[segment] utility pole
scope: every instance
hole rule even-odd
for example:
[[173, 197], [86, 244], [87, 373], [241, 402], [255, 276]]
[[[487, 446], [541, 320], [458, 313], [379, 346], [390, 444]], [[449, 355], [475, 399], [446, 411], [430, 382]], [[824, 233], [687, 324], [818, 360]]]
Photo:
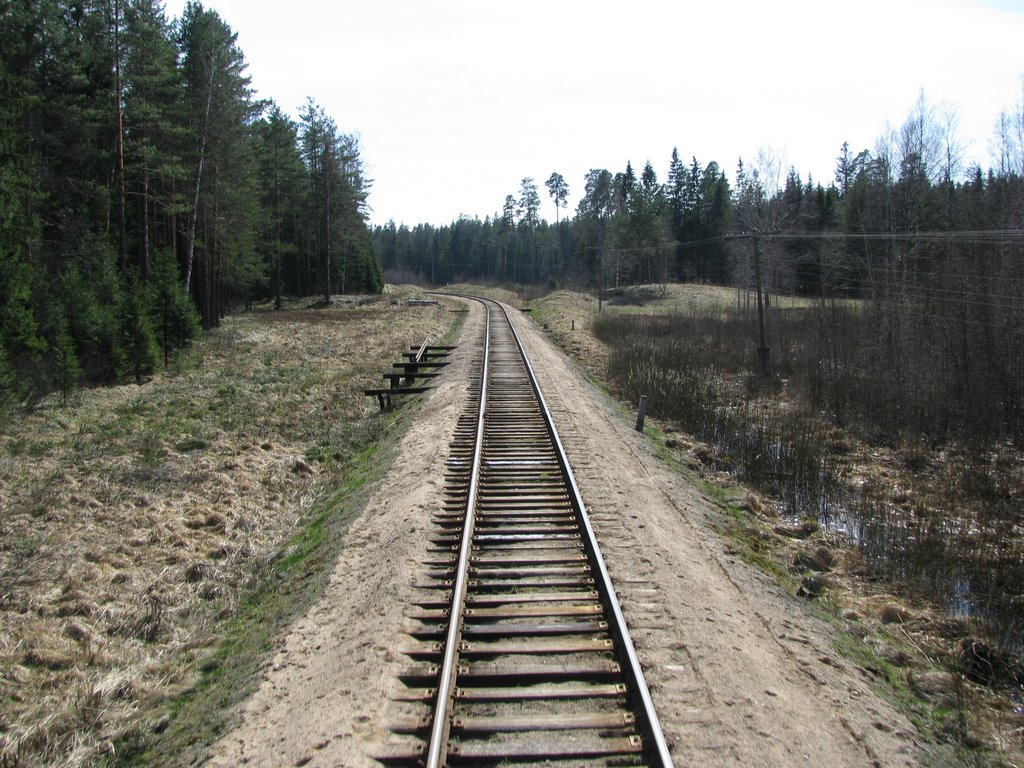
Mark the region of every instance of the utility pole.
[[762, 376], [767, 377], [771, 370], [771, 351], [767, 344], [761, 279], [760, 260], [760, 239], [758, 234], [752, 235], [757, 303], [760, 339], [760, 345], [758, 349], [758, 355], [759, 369]]

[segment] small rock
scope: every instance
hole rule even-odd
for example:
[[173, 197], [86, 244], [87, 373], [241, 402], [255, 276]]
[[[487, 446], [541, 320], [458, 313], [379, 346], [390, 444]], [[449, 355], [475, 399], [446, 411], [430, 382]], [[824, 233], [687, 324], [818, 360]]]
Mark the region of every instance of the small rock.
[[819, 547], [812, 551], [808, 550], [802, 550], [795, 555], [793, 564], [798, 568], [806, 570], [811, 570], [824, 573], [829, 572], [834, 564], [835, 559], [831, 551], [825, 547]]
[[311, 475], [315, 472], [306, 461], [302, 459], [297, 459], [292, 466], [291, 471], [297, 474]]
[[764, 506], [759, 497], [753, 494], [749, 494], [742, 505], [745, 510], [755, 514], [762, 514], [764, 510]]
[[886, 605], [881, 609], [879, 618], [882, 624], [892, 624], [897, 623], [902, 624], [906, 624], [914, 618], [911, 612], [898, 606], [892, 605]]
[[798, 596], [810, 599], [818, 597], [823, 594], [827, 587], [827, 583], [822, 577], [815, 575], [802, 578], [800, 587], [797, 591]]
[[815, 533], [819, 530], [819, 526], [816, 522], [809, 520], [805, 520], [798, 524], [783, 524], [775, 526], [774, 530], [777, 534], [791, 538], [800, 539], [806, 539]]

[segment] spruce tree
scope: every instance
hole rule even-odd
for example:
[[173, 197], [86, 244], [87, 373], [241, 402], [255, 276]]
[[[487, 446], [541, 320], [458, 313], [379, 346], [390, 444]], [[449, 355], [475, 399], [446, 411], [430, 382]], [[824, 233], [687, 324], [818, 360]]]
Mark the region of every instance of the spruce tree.
[[182, 287], [177, 262], [172, 252], [164, 250], [156, 252], [150, 284], [151, 288], [150, 321], [161, 352], [164, 366], [169, 364], [172, 354], [187, 347], [200, 333], [200, 323], [195, 305]]
[[51, 380], [61, 394], [63, 402], [66, 404], [70, 394], [77, 389], [80, 381], [81, 372], [73, 340], [69, 332], [66, 319], [62, 315], [58, 321], [55, 334], [55, 340], [52, 348], [51, 361], [52, 370], [51, 375]]
[[374, 273], [361, 268], [361, 260], [367, 257], [362, 247], [369, 242], [365, 214], [368, 183], [364, 176], [358, 143], [355, 136], [342, 133], [333, 119], [311, 98], [301, 110], [299, 130], [301, 153], [306, 169], [309, 199], [307, 229], [310, 233], [308, 246], [320, 264], [320, 283], [325, 303], [329, 303], [332, 290], [337, 287], [341, 292], [358, 291], [380, 292], [375, 280], [365, 283], [362, 276]]
[[118, 373], [120, 377], [133, 377], [137, 384], [141, 384], [144, 375], [152, 374], [155, 369], [159, 355], [156, 337], [149, 314], [149, 291], [137, 281], [133, 281], [132, 289], [124, 294], [119, 314], [120, 318], [118, 356]]

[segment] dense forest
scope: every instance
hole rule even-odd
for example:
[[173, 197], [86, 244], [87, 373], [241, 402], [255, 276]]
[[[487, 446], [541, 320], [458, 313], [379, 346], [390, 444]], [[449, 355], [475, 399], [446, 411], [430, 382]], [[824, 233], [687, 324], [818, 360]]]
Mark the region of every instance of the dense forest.
[[382, 280], [365, 215], [368, 187], [356, 138], [343, 132], [314, 100], [307, 100], [296, 123], [276, 104], [255, 99], [235, 33], [216, 12], [190, 1], [179, 19], [168, 20], [160, 0], [12, 0], [0, 8], [0, 401], [30, 403], [55, 389], [66, 394], [80, 383], [104, 383], [141, 378], [166, 363], [202, 329], [217, 326], [224, 314], [257, 298], [322, 295], [350, 291], [380, 292]]
[[[805, 179], [766, 153], [728, 175], [721, 165], [672, 152], [663, 182], [649, 160], [641, 169], [588, 171], [574, 215], [566, 211], [570, 185], [555, 171], [541, 186], [529, 177], [486, 219], [464, 217], [447, 225], [367, 226], [368, 190], [359, 143], [310, 98], [293, 121], [279, 105], [255, 98], [235, 33], [217, 13], [191, 1], [178, 19], [168, 20], [159, 0], [15, 0], [0, 7], [0, 338], [0, 402], [30, 403], [49, 392], [143, 377], [166, 363], [203, 328], [214, 328], [228, 311], [259, 299], [382, 290], [383, 277], [436, 285], [462, 280], [573, 286], [586, 289], [668, 281], [699, 281], [752, 286], [757, 270], [767, 291], [838, 297], [900, 296], [934, 309], [950, 301], [996, 333], [1013, 325], [1019, 282], [1020, 234], [1024, 216], [1024, 100], [997, 117], [991, 169], [966, 168], [954, 113], [919, 100], [901, 127], [880, 137], [871, 150], [838, 149], [834, 179]], [[554, 207], [554, 224], [540, 214]]]
[[[698, 281], [745, 285], [753, 283], [751, 234], [763, 235], [765, 288], [792, 294], [865, 296], [880, 286], [882, 266], [899, 264], [910, 288], [920, 279], [968, 274], [988, 284], [1002, 276], [991, 263], [968, 265], [978, 231], [1001, 231], [1011, 243], [1024, 221], [1024, 101], [997, 117], [993, 168], [964, 167], [965, 148], [956, 132], [956, 112], [930, 105], [922, 94], [903, 126], [880, 136], [873, 149], [855, 152], [845, 143], [838, 149], [834, 178], [823, 183], [782, 168], [778, 160], [766, 151], [747, 166], [740, 159], [731, 184], [718, 162], [685, 161], [673, 148], [663, 184], [649, 160], [638, 174], [630, 162], [621, 173], [592, 168], [583, 179], [583, 192], [573, 218], [560, 216], [569, 192], [565, 179], [556, 171], [544, 184], [548, 194], [542, 194], [533, 178], [523, 178], [519, 192], [507, 196], [500, 212], [483, 220], [464, 217], [446, 226], [397, 226], [392, 222], [374, 229], [374, 241], [386, 275], [437, 284], [466, 280], [568, 285], [590, 289], [667, 281]], [[554, 225], [539, 215], [545, 196], [556, 213]]]

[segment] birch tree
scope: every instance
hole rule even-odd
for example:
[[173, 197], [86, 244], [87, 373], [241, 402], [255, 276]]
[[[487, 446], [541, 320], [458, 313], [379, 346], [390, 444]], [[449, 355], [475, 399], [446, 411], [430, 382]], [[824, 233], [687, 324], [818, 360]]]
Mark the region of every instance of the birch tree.
[[[193, 169], [186, 238], [184, 285], [186, 291], [191, 291], [203, 191], [208, 184], [207, 169], [212, 154], [226, 149], [232, 143], [246, 140], [247, 125], [256, 111], [243, 53], [237, 46], [237, 36], [215, 11], [207, 10], [196, 0], [189, 0], [179, 25], [178, 36], [190, 123], [191, 160]], [[205, 326], [210, 324], [204, 308], [210, 302], [209, 285], [199, 295]]]

